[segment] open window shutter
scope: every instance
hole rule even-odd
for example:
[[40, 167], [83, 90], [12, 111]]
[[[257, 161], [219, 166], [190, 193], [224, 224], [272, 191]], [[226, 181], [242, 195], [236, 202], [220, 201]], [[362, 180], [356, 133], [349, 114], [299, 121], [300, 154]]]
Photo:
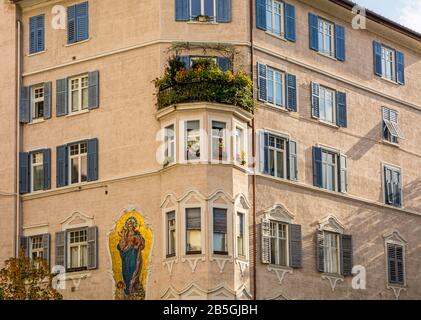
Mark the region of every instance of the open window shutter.
[[29, 53], [32, 54], [36, 52], [37, 52], [36, 47], [36, 43], [37, 43], [36, 39], [37, 33], [36, 26], [37, 28], [37, 17], [31, 17], [29, 21]]
[[318, 16], [315, 15], [311, 13], [309, 13], [309, 29], [310, 47], [311, 49], [317, 51], [319, 50], [318, 45]]
[[99, 107], [99, 71], [95, 71], [93, 72], [89, 72], [88, 79], [89, 77], [89, 109], [94, 109]]
[[402, 52], [396, 51], [396, 68], [397, 82], [402, 85], [406, 84], [405, 83], [405, 60], [404, 55]]
[[52, 82], [47, 82], [45, 83], [44, 84], [44, 119], [47, 119], [51, 118], [52, 102]]
[[373, 48], [374, 66], [374, 71], [376, 75], [381, 76], [382, 76], [382, 48], [381, 44], [375, 41], [373, 41]]
[[223, 57], [217, 57], [217, 63], [220, 70], [224, 72], [232, 70], [231, 60], [229, 58]]
[[313, 168], [314, 182], [314, 186], [319, 187], [323, 187], [322, 174], [322, 149], [317, 147], [313, 147]]
[[347, 192], [347, 157], [344, 155], [340, 154], [339, 156], [338, 154], [338, 164], [339, 162], [338, 171], [339, 169], [338, 176], [338, 184], [340, 189], [339, 190], [340, 192], [345, 193]]
[[344, 27], [339, 25], [335, 25], [335, 55], [337, 60], [341, 61], [345, 61], [346, 57], [345, 40], [345, 29]]
[[393, 204], [396, 206], [401, 206], [401, 181], [400, 172], [396, 171], [394, 171], [393, 174], [392, 182], [395, 186], [394, 191], [395, 189], [395, 193], [393, 196]]
[[337, 121], [336, 121], [338, 126], [346, 128], [347, 126], [347, 106], [346, 93], [341, 92], [337, 91], [339, 92], [336, 92], [336, 107]]
[[290, 41], [295, 42], [296, 40], [296, 19], [295, 6], [291, 5], [292, 4], [285, 3], [284, 6], [285, 10], [284, 8], [285, 19], [284, 17], [285, 25], [285, 38]]
[[68, 42], [69, 44], [74, 43], [77, 41], [76, 28], [76, 6], [74, 5], [67, 8], [67, 24]]
[[385, 200], [386, 204], [393, 204], [393, 196], [392, 189], [393, 191], [392, 184], [392, 172], [389, 168], [385, 167], [384, 168], [384, 176], [385, 196]]
[[19, 155], [19, 190], [20, 194], [24, 194], [30, 192], [30, 164], [29, 153], [24, 152], [20, 152]]
[[396, 258], [396, 279], [399, 284], [404, 284], [405, 282], [405, 274], [403, 257], [403, 253], [404, 247], [402, 246], [395, 246]]
[[55, 265], [58, 266], [62, 266], [66, 269], [67, 268], [66, 257], [66, 231], [61, 231], [63, 232], [57, 232], [55, 235]]
[[47, 233], [42, 235], [42, 241], [43, 257], [46, 262], [48, 267], [50, 267], [50, 234]]
[[48, 190], [51, 189], [51, 149], [44, 149], [43, 152], [43, 172], [44, 176], [43, 183], [43, 188], [44, 190]]
[[298, 169], [297, 146], [297, 142], [289, 139], [288, 144], [288, 152], [289, 156], [288, 161], [288, 179], [291, 180], [298, 180]]
[[290, 230], [290, 235], [289, 233], [290, 241], [290, 267], [295, 268], [301, 268], [302, 266], [302, 236], [301, 225], [295, 225], [291, 224], [290, 226], [289, 224]]
[[189, 19], [189, 4], [190, 0], [175, 0], [175, 20], [178, 21], [188, 21]]
[[256, 27], [262, 30], [266, 30], [266, 0], [256, 0]]
[[325, 271], [324, 264], [324, 251], [323, 247], [324, 241], [324, 233], [322, 230], [318, 230], [316, 236], [316, 265], [317, 269], [319, 272], [323, 272]]
[[98, 180], [98, 139], [90, 139], [92, 140], [88, 140], [87, 146], [88, 176], [88, 181], [94, 181]]
[[45, 16], [43, 15], [39, 15], [37, 18], [37, 24], [36, 33], [37, 31], [36, 38], [36, 51], [39, 52], [44, 51], [45, 49]]
[[87, 238], [88, 246], [88, 267], [86, 267], [90, 270], [99, 268], [98, 267], [98, 228], [95, 226], [88, 228], [87, 234], [88, 240]]
[[320, 92], [320, 88], [319, 84], [312, 82], [311, 85], [311, 98], [312, 112], [312, 116], [316, 118], [319, 118], [320, 116], [320, 108], [319, 104], [320, 104], [319, 96]]
[[56, 158], [57, 156], [56, 175], [56, 183], [58, 188], [66, 186], [68, 183], [68, 149], [67, 145], [65, 145], [57, 147], [57, 153]]
[[353, 253], [352, 236], [350, 235], [341, 235], [341, 272], [343, 276], [348, 276], [352, 275], [353, 261]]
[[67, 91], [68, 83], [67, 79], [61, 79], [56, 81], [56, 116], [58, 117], [62, 116], [67, 115], [68, 111], [68, 102]]
[[85, 40], [89, 38], [89, 5], [87, 0], [86, 2], [82, 3], [76, 5], [76, 36], [77, 40], [75, 41], [80, 41]]
[[222, 23], [230, 22], [231, 20], [231, 0], [216, 0], [217, 12], [217, 22], [224, 22]]
[[190, 56], [177, 56], [177, 59], [184, 64], [186, 70], [189, 70], [190, 68]]
[[23, 86], [21, 87], [20, 106], [19, 114], [20, 122], [23, 123], [29, 123], [30, 121], [30, 102], [31, 88], [28, 86]]
[[297, 110], [297, 94], [296, 75], [286, 74], [286, 88], [287, 96], [286, 94], [287, 102], [287, 109], [290, 111], [296, 112]]
[[261, 225], [261, 255], [262, 263], [265, 264], [270, 264], [271, 261], [270, 256], [270, 220], [265, 218], [262, 218]]
[[265, 102], [267, 101], [267, 69], [266, 65], [260, 64], [258, 62], [258, 100]]
[[29, 242], [30, 238], [29, 237], [21, 236], [19, 238], [19, 256], [22, 256], [29, 257]]

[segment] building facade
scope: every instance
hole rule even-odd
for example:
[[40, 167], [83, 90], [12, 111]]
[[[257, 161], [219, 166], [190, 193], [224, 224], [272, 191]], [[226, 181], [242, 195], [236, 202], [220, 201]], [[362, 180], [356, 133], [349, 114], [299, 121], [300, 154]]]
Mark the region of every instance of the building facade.
[[[353, 4], [345, 0], [295, 0], [283, 1], [197, 0], [126, 1], [17, 0], [1, 2], [1, 48], [6, 54], [1, 63], [0, 98], [1, 103], [0, 234], [0, 261], [21, 253], [47, 260], [66, 299], [421, 299], [420, 250], [421, 210], [421, 146], [416, 137], [421, 133], [421, 92], [418, 80], [421, 75], [421, 35], [371, 12], [366, 12], [365, 28], [353, 28]], [[175, 55], [188, 71], [206, 56], [222, 70], [245, 71], [253, 81], [256, 110], [248, 110], [236, 104], [197, 101], [158, 106], [154, 80], [163, 76], [168, 60]]]

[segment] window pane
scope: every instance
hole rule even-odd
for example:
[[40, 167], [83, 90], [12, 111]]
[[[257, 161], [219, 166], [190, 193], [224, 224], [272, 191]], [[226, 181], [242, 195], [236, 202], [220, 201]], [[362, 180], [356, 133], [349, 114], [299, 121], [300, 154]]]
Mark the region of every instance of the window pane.
[[225, 143], [225, 134], [226, 124], [222, 122], [213, 121], [212, 124], [212, 158], [215, 160], [226, 160]]
[[73, 91], [72, 94], [72, 111], [78, 111], [79, 109], [79, 92], [77, 91]]
[[80, 267], [87, 267], [88, 263], [87, 265], [87, 260], [88, 252], [87, 245], [82, 245], [81, 248], [81, 256]]
[[79, 252], [78, 247], [71, 247], [70, 252], [70, 264], [71, 268], [77, 268], [79, 265], [78, 260]]
[[224, 233], [214, 233], [214, 237], [213, 246], [214, 252], [224, 253], [228, 251], [227, 249], [226, 234]]
[[84, 155], [82, 156], [81, 157], [81, 182], [86, 182], [87, 180], [87, 157], [88, 156]]
[[247, 160], [245, 159], [244, 140], [244, 136], [243, 129], [239, 128], [236, 128], [236, 159], [239, 163], [240, 162]]
[[200, 159], [200, 122], [198, 121], [187, 121], [186, 126], [186, 159], [189, 160], [193, 160]]
[[187, 245], [186, 249], [187, 253], [192, 252], [201, 252], [201, 230], [187, 230]]
[[276, 153], [277, 157], [277, 161], [276, 163], [277, 169], [276, 176], [282, 178], [284, 178], [285, 177], [284, 172], [284, 159], [283, 154], [282, 152], [278, 152]]
[[164, 155], [166, 159], [170, 162], [174, 161], [174, 155], [175, 157], [174, 148], [174, 125], [172, 125], [165, 128], [165, 135], [164, 139], [165, 145], [165, 153]]
[[86, 88], [82, 90], [82, 109], [87, 109], [89, 105], [88, 103], [89, 99], [88, 92], [88, 88]]
[[44, 172], [42, 164], [37, 166], [33, 167], [33, 191], [38, 191], [43, 189], [43, 178]]
[[71, 159], [71, 183], [79, 183], [79, 160], [78, 158], [75, 158]]

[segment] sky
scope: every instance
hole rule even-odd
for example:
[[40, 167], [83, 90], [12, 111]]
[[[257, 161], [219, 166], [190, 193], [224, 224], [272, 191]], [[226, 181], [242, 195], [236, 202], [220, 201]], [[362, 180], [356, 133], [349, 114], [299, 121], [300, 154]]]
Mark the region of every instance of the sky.
[[386, 17], [401, 24], [418, 32], [421, 33], [421, 0], [353, 0], [357, 3], [362, 6]]

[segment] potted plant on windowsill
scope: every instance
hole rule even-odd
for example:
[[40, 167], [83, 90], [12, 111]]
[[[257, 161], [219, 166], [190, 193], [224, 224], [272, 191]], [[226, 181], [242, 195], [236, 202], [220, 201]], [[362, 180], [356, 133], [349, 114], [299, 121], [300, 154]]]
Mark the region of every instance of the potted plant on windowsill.
[[198, 17], [196, 18], [198, 22], [207, 22], [211, 21], [211, 17], [206, 15], [198, 15], [200, 16], [196, 16]]
[[241, 153], [241, 162], [240, 162], [242, 166], [246, 165], [246, 155], [244, 150], [242, 150]]

